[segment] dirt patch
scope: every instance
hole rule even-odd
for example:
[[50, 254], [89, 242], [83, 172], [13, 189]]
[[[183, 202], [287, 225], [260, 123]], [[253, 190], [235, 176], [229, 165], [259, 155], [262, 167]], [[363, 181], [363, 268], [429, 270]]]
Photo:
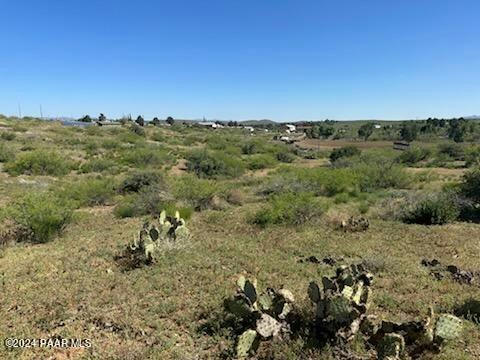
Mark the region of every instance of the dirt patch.
[[184, 159], [180, 159], [178, 163], [173, 167], [172, 167], [170, 171], [170, 175], [176, 176], [180, 176], [186, 173], [187, 171], [187, 161]]
[[453, 176], [460, 177], [465, 173], [466, 169], [460, 169], [438, 168], [422, 168], [410, 167], [406, 169], [412, 173], [431, 172], [432, 172], [439, 175], [448, 176]]

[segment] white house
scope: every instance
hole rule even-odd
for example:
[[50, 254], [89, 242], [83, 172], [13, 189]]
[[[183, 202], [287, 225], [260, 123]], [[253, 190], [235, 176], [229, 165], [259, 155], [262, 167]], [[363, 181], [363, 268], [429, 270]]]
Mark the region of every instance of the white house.
[[375, 124], [374, 127], [376, 129], [381, 129], [381, 125], [377, 124]]
[[197, 125], [205, 127], [216, 128], [223, 128], [223, 125], [217, 124], [214, 122], [198, 122]]
[[287, 133], [294, 132], [296, 131], [296, 126], [291, 124], [287, 124], [285, 125], [287, 128]]

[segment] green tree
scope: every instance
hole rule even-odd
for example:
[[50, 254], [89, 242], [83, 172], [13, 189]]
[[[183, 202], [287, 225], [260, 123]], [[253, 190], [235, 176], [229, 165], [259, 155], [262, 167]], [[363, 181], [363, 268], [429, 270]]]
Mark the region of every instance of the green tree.
[[92, 122], [92, 120], [90, 116], [89, 115], [85, 115], [85, 116], [79, 119], [78, 120], [78, 121], [83, 122]]
[[174, 123], [174, 119], [170, 116], [168, 117], [167, 117], [166, 121], [169, 125], [173, 125]]
[[137, 121], [135, 121], [138, 125], [143, 127], [145, 123], [144, 120], [144, 118], [140, 115], [139, 115], [136, 120]]
[[366, 123], [360, 127], [358, 131], [358, 135], [364, 139], [366, 141], [372, 134], [374, 130], [374, 124], [372, 123]]
[[418, 128], [416, 123], [412, 122], [404, 122], [400, 130], [400, 135], [401, 139], [405, 141], [410, 142], [416, 139], [418, 135]]
[[100, 113], [98, 120], [104, 122], [102, 121], [106, 121], [107, 120], [105, 115], [102, 113]]
[[466, 134], [468, 133], [468, 121], [463, 118], [458, 118], [460, 119], [451, 119], [449, 122], [449, 127], [447, 131], [447, 134], [449, 138], [458, 143], [459, 142], [463, 142]]
[[159, 126], [160, 124], [160, 120], [156, 117], [153, 118], [151, 123], [155, 126]]

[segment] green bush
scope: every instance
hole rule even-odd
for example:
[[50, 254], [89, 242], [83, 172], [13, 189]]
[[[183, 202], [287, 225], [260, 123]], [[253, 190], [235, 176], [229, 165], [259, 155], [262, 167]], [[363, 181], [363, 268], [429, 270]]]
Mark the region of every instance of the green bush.
[[198, 176], [208, 178], [231, 177], [231, 178], [240, 176], [245, 171], [245, 166], [242, 161], [235, 157], [230, 156], [224, 153], [218, 152], [213, 152], [204, 151], [200, 152], [193, 152], [187, 156], [187, 170], [194, 173]]
[[74, 164], [70, 161], [65, 159], [55, 152], [38, 150], [40, 151], [27, 152], [18, 155], [14, 161], [6, 163], [5, 167], [5, 171], [12, 175], [18, 175], [22, 174], [33, 175], [40, 175], [63, 176], [70, 172]]
[[464, 148], [459, 144], [453, 143], [447, 143], [443, 144], [439, 144], [438, 147], [438, 151], [440, 154], [444, 154], [456, 160], [462, 160], [465, 154]]
[[200, 179], [194, 176], [186, 175], [188, 176], [175, 177], [172, 182], [171, 185], [174, 197], [178, 200], [183, 201], [197, 210], [202, 210], [207, 208], [208, 204], [213, 197], [215, 195], [222, 192], [223, 190], [218, 183], [212, 180], [204, 179]]
[[467, 148], [465, 151], [465, 160], [466, 164], [464, 164], [468, 167], [471, 167], [480, 166], [480, 146], [474, 146]]
[[418, 147], [413, 147], [408, 150], [404, 151], [398, 156], [397, 160], [401, 163], [411, 165], [415, 164], [421, 161], [425, 160], [431, 155], [431, 151], [429, 149]]
[[163, 174], [157, 171], [138, 171], [128, 175], [122, 182], [117, 189], [122, 193], [133, 192], [139, 192], [142, 188], [154, 185], [157, 185], [161, 187], [165, 190], [166, 186]]
[[80, 166], [80, 169], [79, 169], [81, 173], [87, 173], [96, 172], [100, 173], [108, 171], [111, 171], [115, 166], [116, 168], [117, 164], [114, 160], [103, 158], [93, 158], [88, 161]]
[[403, 215], [403, 221], [407, 223], [411, 223], [427, 225], [441, 225], [455, 221], [458, 217], [461, 211], [451, 193], [443, 192], [441, 193], [431, 194], [424, 197], [417, 201], [412, 208]]
[[139, 148], [126, 150], [122, 153], [120, 161], [125, 164], [136, 167], [159, 166], [172, 163], [175, 157], [164, 149], [160, 148], [142, 147], [137, 147]]
[[460, 185], [460, 191], [463, 196], [472, 201], [476, 203], [480, 203], [480, 168], [476, 168], [466, 172], [463, 176], [462, 181]]
[[284, 151], [282, 152], [278, 152], [276, 155], [278, 161], [285, 163], [291, 163], [295, 160], [295, 156], [292, 153]]
[[145, 132], [144, 128], [140, 126], [137, 124], [133, 123], [129, 128], [130, 131], [135, 134], [139, 136], [143, 137], [145, 136]]
[[347, 147], [343, 147], [335, 149], [331, 152], [330, 156], [330, 160], [332, 163], [341, 158], [350, 157], [358, 155], [360, 155], [361, 151], [357, 147], [351, 146], [345, 146]]
[[7, 212], [10, 217], [18, 223], [32, 231], [34, 238], [34, 242], [41, 243], [48, 242], [51, 238], [58, 233], [71, 221], [73, 209], [72, 203], [65, 199], [60, 198], [50, 193], [41, 193], [35, 192], [26, 195], [8, 208]]
[[247, 161], [247, 165], [250, 170], [256, 170], [275, 167], [274, 166], [276, 165], [277, 161], [272, 155], [268, 154], [257, 154], [250, 156]]
[[273, 196], [268, 205], [256, 212], [251, 220], [253, 223], [264, 227], [271, 224], [300, 225], [305, 223], [316, 217], [320, 216], [326, 211], [327, 207], [325, 203], [321, 203], [312, 193], [300, 193], [298, 194], [288, 193]]
[[0, 136], [1, 139], [8, 141], [14, 140], [16, 136], [16, 134], [12, 132], [2, 132]]
[[91, 206], [106, 205], [112, 198], [115, 193], [114, 188], [114, 183], [112, 179], [103, 177], [104, 178], [89, 178], [77, 180], [73, 183], [68, 183], [64, 185], [62, 189], [56, 191], [60, 197], [67, 199], [72, 200], [76, 207]]
[[0, 143], [0, 163], [12, 161], [15, 157], [14, 151], [10, 149], [6, 144], [2, 143]]

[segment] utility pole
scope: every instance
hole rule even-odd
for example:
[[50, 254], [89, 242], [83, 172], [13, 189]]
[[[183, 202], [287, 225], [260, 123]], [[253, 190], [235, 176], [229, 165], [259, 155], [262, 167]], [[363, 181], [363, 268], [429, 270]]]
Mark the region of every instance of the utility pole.
[[43, 119], [43, 115], [42, 106], [40, 103], [40, 118]]
[[21, 111], [21, 107], [19, 102], [18, 105], [18, 110], [19, 118], [22, 118]]

